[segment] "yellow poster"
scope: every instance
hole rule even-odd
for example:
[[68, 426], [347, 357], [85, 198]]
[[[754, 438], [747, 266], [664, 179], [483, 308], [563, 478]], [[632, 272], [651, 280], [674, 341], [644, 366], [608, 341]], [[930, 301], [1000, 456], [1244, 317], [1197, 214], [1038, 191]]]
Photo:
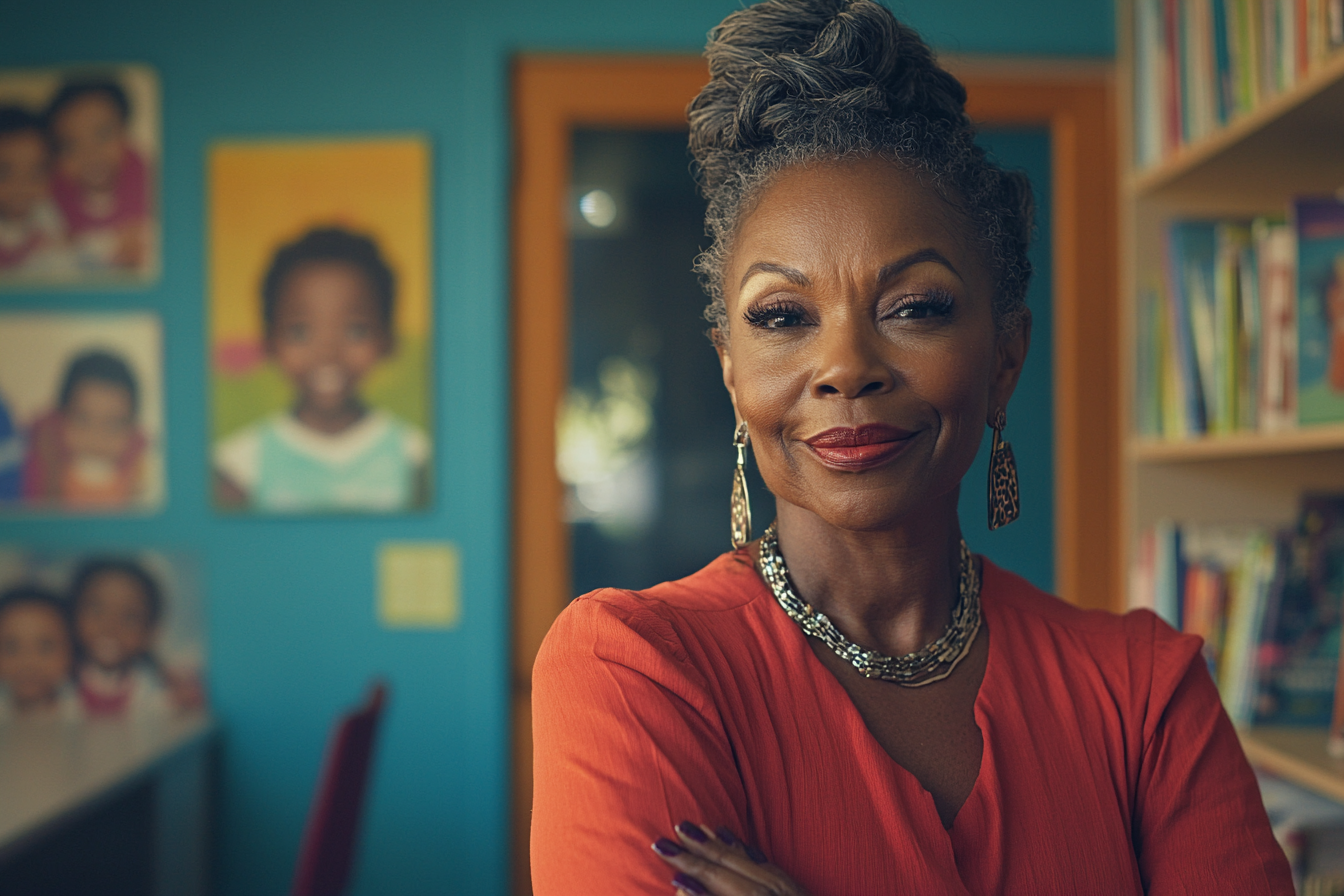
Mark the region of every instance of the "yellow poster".
[[215, 145], [209, 159], [209, 255], [214, 495], [220, 509], [264, 513], [392, 513], [426, 505], [430, 471], [430, 147], [420, 138], [362, 140], [234, 142]]

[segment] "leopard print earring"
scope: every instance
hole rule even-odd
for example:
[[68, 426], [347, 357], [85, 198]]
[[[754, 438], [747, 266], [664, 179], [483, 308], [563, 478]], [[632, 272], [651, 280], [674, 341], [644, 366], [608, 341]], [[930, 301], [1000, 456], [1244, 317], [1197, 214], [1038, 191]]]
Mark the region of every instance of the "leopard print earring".
[[996, 413], [991, 426], [994, 431], [989, 467], [988, 504], [989, 528], [993, 530], [1008, 524], [1018, 518], [1020, 511], [1020, 499], [1016, 464], [1010, 444], [1001, 438], [1002, 431], [1006, 424], [1006, 411], [1001, 408]]

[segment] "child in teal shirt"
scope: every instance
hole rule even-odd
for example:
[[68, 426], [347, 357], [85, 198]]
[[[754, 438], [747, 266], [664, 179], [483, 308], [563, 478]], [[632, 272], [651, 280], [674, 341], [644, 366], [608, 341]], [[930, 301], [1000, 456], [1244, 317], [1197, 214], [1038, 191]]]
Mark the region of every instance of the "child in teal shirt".
[[396, 279], [372, 239], [335, 227], [315, 229], [277, 251], [263, 282], [262, 307], [267, 352], [295, 388], [295, 402], [290, 410], [275, 414], [226, 437], [214, 450], [216, 496], [221, 506], [271, 512], [358, 511], [392, 512], [424, 504], [428, 441], [420, 429], [384, 410], [367, 407], [358, 391], [367, 374], [394, 350], [393, 317]]

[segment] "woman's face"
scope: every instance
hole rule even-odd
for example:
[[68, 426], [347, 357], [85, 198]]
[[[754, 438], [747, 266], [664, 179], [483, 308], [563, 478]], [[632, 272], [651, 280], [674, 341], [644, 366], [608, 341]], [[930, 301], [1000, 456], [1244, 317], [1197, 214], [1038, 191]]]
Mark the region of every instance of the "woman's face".
[[972, 463], [989, 419], [1010, 397], [1027, 350], [1029, 331], [1001, 337], [992, 318], [995, 279], [966, 219], [913, 174], [879, 158], [789, 168], [774, 179], [740, 225], [724, 274], [729, 336], [720, 351], [725, 381], [740, 419], [746, 420], [762, 477], [778, 499], [811, 511], [841, 529], [872, 530], [919, 518], [943, 501], [955, 507], [958, 484]]

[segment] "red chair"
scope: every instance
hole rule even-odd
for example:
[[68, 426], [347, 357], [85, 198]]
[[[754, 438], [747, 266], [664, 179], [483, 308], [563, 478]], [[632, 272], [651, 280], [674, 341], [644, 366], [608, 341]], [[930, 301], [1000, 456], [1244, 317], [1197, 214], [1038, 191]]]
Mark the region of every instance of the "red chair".
[[333, 730], [304, 835], [291, 892], [292, 896], [339, 896], [344, 892], [350, 873], [375, 737], [386, 697], [386, 684], [375, 680], [364, 704], [342, 716]]

